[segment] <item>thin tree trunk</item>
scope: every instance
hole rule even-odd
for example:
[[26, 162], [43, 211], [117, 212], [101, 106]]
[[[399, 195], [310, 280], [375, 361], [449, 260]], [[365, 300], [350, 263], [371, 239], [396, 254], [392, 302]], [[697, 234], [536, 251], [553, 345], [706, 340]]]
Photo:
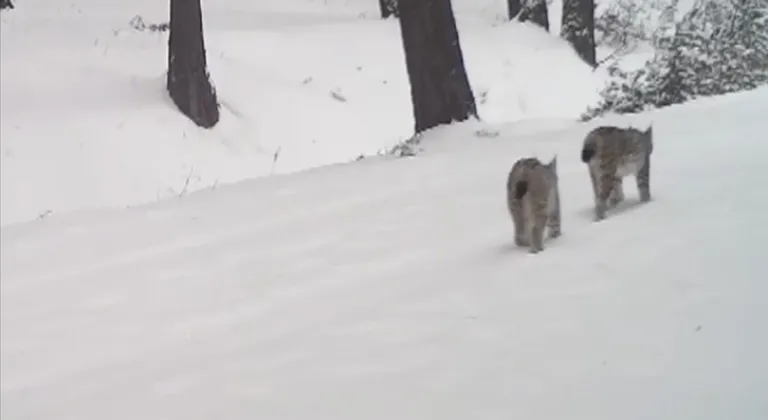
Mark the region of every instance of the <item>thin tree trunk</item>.
[[594, 0], [563, 0], [563, 6], [561, 32], [561, 37], [568, 41], [573, 47], [581, 58], [593, 68], [597, 66], [596, 57], [594, 28], [595, 26], [594, 11], [595, 9]]
[[170, 0], [170, 27], [167, 84], [168, 91], [173, 101], [182, 113], [186, 115], [196, 124], [201, 127], [212, 128], [219, 120], [219, 110], [215, 91], [211, 83], [208, 75], [202, 25], [202, 14], [200, 0]]
[[398, 17], [399, 15], [398, 4], [398, 0], [379, 0], [379, 5], [382, 18], [386, 19], [391, 16]]
[[401, 34], [404, 48], [406, 65], [410, 83], [416, 133], [454, 121], [463, 121], [472, 116], [477, 117], [475, 100], [467, 77], [454, 16], [450, 0], [399, 0]]
[[522, 9], [522, 1], [524, 0], [507, 0], [508, 12], [508, 16], [509, 20], [513, 20], [514, 19], [518, 16]]
[[526, 0], [518, 16], [518, 20], [522, 22], [530, 21], [542, 27], [547, 31], [549, 31], [548, 9], [546, 0]]

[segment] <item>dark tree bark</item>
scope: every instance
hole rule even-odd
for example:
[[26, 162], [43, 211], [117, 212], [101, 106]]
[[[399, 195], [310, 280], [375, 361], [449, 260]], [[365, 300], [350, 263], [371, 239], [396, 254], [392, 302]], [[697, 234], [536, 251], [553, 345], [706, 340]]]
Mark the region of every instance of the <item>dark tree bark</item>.
[[549, 30], [548, 9], [546, 0], [524, 0], [525, 3], [522, 8], [518, 16], [518, 20], [522, 22], [530, 21], [542, 27], [548, 32]]
[[595, 22], [594, 13], [595, 7], [594, 0], [563, 0], [563, 6], [561, 32], [561, 37], [568, 41], [573, 47], [581, 58], [593, 68], [597, 67], [595, 45]]
[[398, 0], [379, 0], [379, 5], [382, 18], [386, 19], [391, 16], [399, 17]]
[[0, 0], [0, 10], [5, 9], [13, 9], [15, 8], [11, 0]]
[[514, 19], [518, 16], [522, 9], [522, 1], [524, 0], [507, 0], [508, 10], [508, 16], [509, 20], [513, 20]]
[[207, 69], [206, 55], [202, 27], [202, 14], [200, 0], [170, 0], [170, 27], [167, 84], [168, 91], [173, 101], [182, 113], [189, 117], [194, 123], [203, 128], [211, 128], [219, 121], [219, 110], [215, 91], [210, 81]]
[[441, 125], [478, 116], [474, 97], [467, 77], [454, 16], [450, 0], [399, 0], [400, 24], [406, 64], [410, 83], [416, 133]]

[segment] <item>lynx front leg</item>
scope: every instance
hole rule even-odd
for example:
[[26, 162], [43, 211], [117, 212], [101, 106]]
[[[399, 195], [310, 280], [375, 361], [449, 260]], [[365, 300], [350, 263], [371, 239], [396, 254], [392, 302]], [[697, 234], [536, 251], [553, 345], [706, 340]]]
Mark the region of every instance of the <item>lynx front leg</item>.
[[641, 202], [647, 202], [651, 200], [650, 185], [650, 155], [646, 156], [644, 165], [640, 169], [636, 175], [637, 185]]
[[561, 223], [561, 212], [560, 207], [559, 192], [554, 195], [554, 204], [551, 211], [549, 213], [547, 221], [547, 226], [550, 239], [551, 238], [556, 238], [560, 236], [562, 232]]
[[514, 201], [510, 207], [510, 210], [515, 228], [515, 244], [518, 246], [528, 246], [529, 242], [527, 237], [528, 233], [523, 212], [522, 205], [521, 201]]

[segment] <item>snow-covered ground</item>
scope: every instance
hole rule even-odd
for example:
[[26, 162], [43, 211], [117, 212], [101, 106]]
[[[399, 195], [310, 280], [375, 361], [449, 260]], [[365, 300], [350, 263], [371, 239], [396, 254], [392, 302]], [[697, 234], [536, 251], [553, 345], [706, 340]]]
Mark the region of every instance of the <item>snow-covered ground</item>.
[[[370, 155], [410, 137], [413, 126], [408, 83], [397, 20], [380, 21], [376, 0], [203, 0], [206, 43], [211, 73], [222, 107], [222, 122], [212, 131], [198, 129], [176, 110], [163, 89], [167, 58], [167, 34], [134, 31], [128, 23], [138, 14], [147, 24], [167, 21], [168, 1], [72, 0], [59, 4], [48, 0], [24, 0], [13, 10], [0, 14], [0, 84], [0, 223], [7, 224], [71, 210], [129, 206], [185, 194], [198, 189], [270, 174], [285, 173]], [[492, 123], [544, 118], [575, 119], [595, 98], [604, 76], [592, 72], [558, 36], [559, 11], [553, 6], [551, 35], [532, 25], [504, 22], [506, 0], [454, 0], [466, 65], [482, 118]]]
[[[764, 264], [768, 225], [761, 222], [768, 193], [761, 185], [768, 148], [768, 88], [607, 120], [642, 127], [654, 123], [653, 202], [639, 206], [632, 178], [624, 183], [628, 201], [601, 223], [592, 222], [591, 186], [578, 152], [584, 134], [595, 125], [572, 122], [595, 97], [605, 75], [589, 70], [559, 38], [559, 0], [551, 5], [552, 36], [530, 25], [503, 22], [506, 0], [453, 0], [469, 76], [484, 121], [437, 128], [426, 135], [417, 158], [376, 158], [327, 167], [394, 145], [411, 134], [412, 118], [397, 21], [378, 21], [375, 0], [203, 0], [210, 70], [222, 104], [222, 123], [211, 131], [197, 129], [175, 110], [163, 91], [167, 35], [134, 31], [127, 23], [137, 14], [149, 23], [167, 20], [167, 1], [72, 0], [52, 6], [51, 0], [25, 0], [0, 17], [0, 412], [2, 420], [241, 419], [296, 420], [556, 419], [623, 420], [768, 419], [768, 335], [763, 324], [768, 315], [768, 271]], [[564, 235], [535, 257], [512, 245], [513, 227], [503, 200], [507, 172], [516, 158], [533, 154], [545, 160], [558, 154]]]
[[[613, 121], [643, 127], [652, 122], [656, 138], [651, 178], [654, 201], [639, 206], [631, 179], [625, 185], [628, 201], [601, 223], [591, 222], [591, 187], [579, 154], [580, 140], [592, 125], [544, 121], [485, 127], [500, 132], [497, 137], [474, 137], [479, 122], [443, 127], [425, 135], [423, 154], [411, 159], [380, 158], [238, 183], [134, 208], [76, 212], [3, 227], [0, 237], [1, 418], [10, 420], [235, 419], [305, 420], [448, 419], [763, 420], [768, 416], [768, 332], [768, 270], [765, 265], [768, 224], [762, 223], [768, 198], [765, 176], [768, 88], [706, 100]], [[530, 153], [545, 159], [558, 154], [564, 235], [535, 257], [512, 246], [512, 225], [504, 205], [504, 180], [513, 160]]]

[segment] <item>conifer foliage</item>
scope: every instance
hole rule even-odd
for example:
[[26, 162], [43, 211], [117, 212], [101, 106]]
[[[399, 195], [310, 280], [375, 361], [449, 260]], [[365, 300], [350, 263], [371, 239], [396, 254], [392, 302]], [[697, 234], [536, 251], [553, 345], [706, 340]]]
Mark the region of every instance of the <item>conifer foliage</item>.
[[690, 11], [668, 31], [658, 37], [656, 54], [640, 69], [630, 72], [621, 71], [616, 64], [609, 68], [611, 80], [602, 93], [602, 99], [596, 107], [588, 109], [582, 119], [587, 120], [608, 112], [629, 113], [680, 103], [699, 97], [717, 95], [752, 89], [768, 83], [768, 0], [698, 0]]

